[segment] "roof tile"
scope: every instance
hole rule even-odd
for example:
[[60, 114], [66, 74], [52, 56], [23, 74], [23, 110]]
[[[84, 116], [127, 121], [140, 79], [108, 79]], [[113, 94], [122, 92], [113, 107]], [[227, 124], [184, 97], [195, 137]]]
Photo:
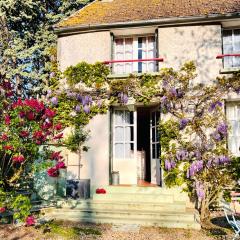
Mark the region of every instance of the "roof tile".
[[66, 27], [70, 27], [78, 25], [85, 25], [106, 24], [111, 23], [135, 21], [157, 19], [171, 17], [181, 17], [200, 16], [213, 14], [240, 13], [240, 0], [114, 0], [107, 2], [97, 0], [77, 12], [73, 15], [62, 21], [56, 25], [57, 28]]

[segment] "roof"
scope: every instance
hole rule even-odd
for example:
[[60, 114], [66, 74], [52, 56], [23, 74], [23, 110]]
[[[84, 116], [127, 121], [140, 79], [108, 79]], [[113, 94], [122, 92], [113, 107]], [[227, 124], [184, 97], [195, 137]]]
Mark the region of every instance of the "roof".
[[149, 20], [165, 18], [178, 17], [205, 16], [205, 15], [235, 13], [240, 13], [240, 0], [104, 0], [106, 1], [96, 0], [77, 12], [71, 16], [63, 20], [54, 27], [57, 28], [65, 28], [84, 25], [95, 25], [116, 23], [125, 22], [129, 22]]

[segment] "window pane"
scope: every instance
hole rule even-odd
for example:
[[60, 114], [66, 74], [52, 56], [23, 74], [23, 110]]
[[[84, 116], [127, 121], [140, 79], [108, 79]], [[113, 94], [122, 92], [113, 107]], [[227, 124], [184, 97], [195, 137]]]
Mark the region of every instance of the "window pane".
[[118, 143], [116, 143], [115, 146], [115, 157], [118, 158], [124, 158], [124, 144]]
[[239, 44], [240, 40], [240, 29], [236, 29], [238, 30], [234, 30], [234, 44], [238, 44], [237, 43]]
[[125, 60], [129, 60], [133, 59], [133, 55], [132, 52], [126, 52], [125, 55]]
[[134, 158], [134, 144], [132, 143], [128, 143], [130, 144], [125, 144], [125, 158]]
[[124, 128], [122, 127], [115, 127], [115, 141], [124, 141]]
[[156, 157], [156, 149], [155, 144], [152, 144], [152, 158], [155, 159]]
[[227, 43], [232, 43], [232, 30], [224, 30], [223, 33], [223, 44], [225, 45]]
[[144, 62], [142, 64], [142, 70], [143, 74], [145, 71], [146, 73], [148, 69], [147, 68], [147, 64], [148, 63]]
[[155, 128], [152, 128], [152, 142], [156, 142]]
[[123, 39], [117, 39], [115, 40], [116, 46], [116, 51], [118, 51], [123, 52], [123, 48], [124, 50], [123, 45]]
[[149, 62], [148, 65], [148, 71], [151, 72], [155, 72], [155, 62]]
[[133, 47], [133, 39], [132, 38], [128, 38], [126, 39], [125, 40], [125, 51], [132, 51]]
[[237, 139], [235, 138], [237, 137], [229, 137], [228, 146], [229, 146], [229, 150], [234, 154], [238, 153], [239, 149], [237, 148], [239, 148]]
[[157, 153], [156, 151], [157, 156], [155, 157], [159, 158], [160, 154], [160, 144], [158, 142], [157, 147]]
[[115, 110], [115, 124], [118, 125], [124, 125], [124, 111], [117, 110], [116, 112]]
[[134, 115], [133, 117], [133, 112], [127, 111], [125, 111], [125, 116], [124, 117], [125, 123], [126, 125], [130, 125], [133, 124], [133, 119]]
[[152, 126], [155, 126], [155, 112], [152, 112]]
[[125, 130], [125, 142], [129, 142], [134, 140], [134, 131], [132, 126], [130, 127], [126, 127]]
[[148, 53], [148, 58], [154, 58], [154, 50], [149, 50]]
[[154, 49], [155, 47], [155, 37], [151, 36], [153, 37], [149, 37], [148, 40], [148, 49]]
[[234, 120], [235, 118], [234, 110], [234, 106], [232, 105], [228, 105], [226, 111], [227, 116], [228, 120]]
[[133, 67], [132, 63], [126, 63], [125, 66], [125, 73], [132, 73], [132, 67]]

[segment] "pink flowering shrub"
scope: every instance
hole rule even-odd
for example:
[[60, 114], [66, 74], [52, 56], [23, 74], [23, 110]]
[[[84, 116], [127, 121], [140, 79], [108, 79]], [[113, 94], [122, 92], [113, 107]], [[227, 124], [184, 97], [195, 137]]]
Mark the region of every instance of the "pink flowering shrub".
[[[1, 213], [7, 207], [10, 211], [12, 208], [11, 203], [13, 203], [17, 191], [22, 188], [22, 184], [27, 182], [31, 183], [34, 169], [34, 162], [39, 159], [46, 161], [51, 162], [51, 166], [46, 171], [50, 177], [58, 177], [59, 173], [59, 169], [65, 168], [64, 160], [59, 151], [54, 153], [51, 149], [52, 144], [57, 146], [61, 145], [63, 136], [61, 123], [56, 120], [57, 109], [52, 109], [52, 105], [42, 101], [33, 98], [27, 99], [16, 99], [12, 97], [5, 98], [10, 91], [10, 84], [6, 83], [0, 87], [4, 94], [0, 96], [0, 169], [0, 209]], [[17, 214], [13, 215], [24, 219], [25, 214], [29, 215], [28, 210], [22, 215]], [[33, 219], [29, 216], [28, 221], [28, 225], [33, 223]], [[17, 201], [21, 205], [26, 203], [26, 198], [21, 201]], [[13, 209], [19, 209], [16, 205]], [[3, 88], [6, 84], [7, 89]]]

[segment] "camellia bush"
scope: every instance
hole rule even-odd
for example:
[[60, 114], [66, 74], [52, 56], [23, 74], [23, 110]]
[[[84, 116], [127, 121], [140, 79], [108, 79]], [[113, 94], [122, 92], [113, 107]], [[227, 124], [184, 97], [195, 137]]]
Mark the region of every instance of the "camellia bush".
[[63, 159], [59, 152], [51, 151], [51, 145], [60, 146], [63, 138], [62, 125], [55, 119], [57, 112], [52, 109], [52, 104], [48, 104], [34, 98], [26, 99], [15, 99], [12, 90], [11, 84], [7, 81], [3, 81], [1, 86], [0, 113], [0, 174], [0, 215], [8, 212], [12, 212], [15, 219], [33, 223], [32, 217], [30, 215], [31, 206], [29, 194], [21, 194], [27, 192], [31, 193], [36, 160], [41, 160], [47, 172], [50, 177], [58, 177], [60, 169], [65, 168]]
[[[161, 148], [161, 154], [159, 153], [164, 171], [164, 180], [167, 187], [182, 186], [196, 202], [202, 222], [209, 222], [209, 212], [210, 206], [215, 203], [223, 192], [225, 187], [233, 186], [237, 176], [233, 173], [239, 168], [236, 161], [232, 162], [232, 156], [227, 147], [227, 138], [230, 127], [224, 112], [226, 95], [230, 93], [240, 94], [240, 74], [236, 73], [228, 77], [219, 78], [207, 84], [196, 83], [196, 68], [193, 62], [188, 62], [178, 71], [171, 68], [162, 69], [159, 75], [155, 76], [144, 74], [140, 76], [131, 75], [126, 79], [108, 79], [109, 67], [99, 63], [91, 65], [84, 62], [68, 68], [62, 75], [64, 80], [59, 82], [59, 86], [48, 96], [60, 112], [59, 117], [65, 120], [76, 130], [80, 125], [82, 130], [92, 117], [100, 113], [105, 113], [109, 106], [113, 104], [127, 105], [131, 101], [145, 104], [152, 103], [159, 103], [162, 114], [159, 125]], [[84, 140], [79, 136], [78, 141]]]

